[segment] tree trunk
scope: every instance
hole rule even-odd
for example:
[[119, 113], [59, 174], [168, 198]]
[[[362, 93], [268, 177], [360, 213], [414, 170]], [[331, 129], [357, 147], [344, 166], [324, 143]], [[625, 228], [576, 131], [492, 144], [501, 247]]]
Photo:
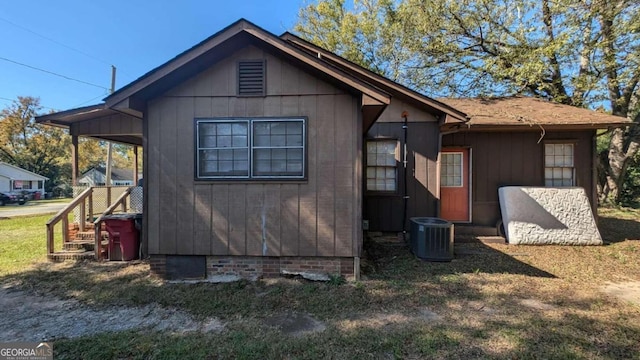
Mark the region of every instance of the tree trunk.
[[621, 199], [623, 184], [626, 177], [627, 168], [631, 159], [635, 156], [638, 151], [640, 145], [634, 138], [632, 134], [627, 134], [625, 130], [621, 128], [615, 128], [611, 134], [611, 139], [608, 156], [608, 165], [606, 173], [606, 189], [602, 195], [602, 201], [612, 203], [619, 203]]

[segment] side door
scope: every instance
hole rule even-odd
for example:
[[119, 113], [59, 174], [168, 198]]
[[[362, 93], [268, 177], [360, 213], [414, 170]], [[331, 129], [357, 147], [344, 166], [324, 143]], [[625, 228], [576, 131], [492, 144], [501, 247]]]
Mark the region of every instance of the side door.
[[440, 217], [447, 220], [457, 222], [470, 222], [470, 180], [470, 148], [444, 148], [441, 153], [440, 166]]

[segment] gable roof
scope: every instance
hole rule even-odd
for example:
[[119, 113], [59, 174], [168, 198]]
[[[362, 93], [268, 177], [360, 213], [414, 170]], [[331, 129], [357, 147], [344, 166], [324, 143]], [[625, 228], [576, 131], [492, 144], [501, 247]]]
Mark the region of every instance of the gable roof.
[[70, 123], [77, 122], [98, 117], [117, 113], [113, 110], [106, 108], [104, 104], [96, 104], [53, 113], [39, 116], [36, 117], [36, 123], [44, 123], [67, 128]]
[[[44, 176], [35, 173], [19, 167], [14, 165], [3, 162], [0, 162], [0, 175], [7, 178], [14, 180], [48, 180], [48, 178]], [[17, 177], [16, 174], [23, 174], [27, 177]]]
[[385, 77], [371, 71], [346, 59], [316, 45], [297, 36], [289, 32], [285, 32], [280, 37], [295, 46], [309, 53], [317, 54], [317, 57], [322, 58], [325, 62], [338, 67], [346, 72], [363, 79], [372, 84], [379, 87], [395, 96], [401, 97], [420, 106], [424, 106], [449, 116], [442, 122], [467, 122], [467, 117], [465, 113], [445, 103], [419, 93]]
[[510, 97], [476, 98], [442, 98], [438, 100], [464, 112], [469, 116], [469, 120], [465, 125], [471, 128], [477, 127], [510, 126], [519, 127], [537, 125], [568, 126], [575, 128], [601, 128], [605, 127], [627, 125], [631, 123], [629, 119], [600, 112], [552, 102], [536, 98], [520, 96]]
[[[133, 169], [126, 168], [118, 168], [112, 167], [112, 181], [133, 181]], [[106, 177], [106, 168], [101, 166], [96, 166], [84, 172], [79, 178], [83, 178], [87, 176], [92, 172], [97, 172]]]
[[245, 19], [241, 19], [154, 69], [110, 95], [104, 99], [107, 107], [116, 107], [128, 108], [135, 107], [135, 100], [143, 100], [148, 99], [165, 91], [179, 82], [201, 71], [225, 57], [229, 53], [253, 43], [269, 47], [278, 51], [288, 58], [311, 68], [348, 87], [369, 97], [382, 105], [390, 104], [390, 95], [384, 91], [313, 56], [291, 45], [283, 40], [250, 22]]

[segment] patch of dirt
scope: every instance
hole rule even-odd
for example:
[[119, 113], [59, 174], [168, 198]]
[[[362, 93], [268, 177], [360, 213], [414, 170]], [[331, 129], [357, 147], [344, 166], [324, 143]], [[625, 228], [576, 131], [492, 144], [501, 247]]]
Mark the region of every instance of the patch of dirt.
[[470, 301], [466, 302], [466, 309], [473, 311], [471, 312], [487, 315], [494, 315], [498, 313], [498, 311], [497, 310], [487, 306], [487, 305], [482, 302], [478, 301]]
[[380, 328], [397, 325], [404, 325], [415, 322], [430, 323], [438, 323], [443, 317], [427, 308], [420, 308], [417, 312], [409, 313], [393, 312], [383, 313], [381, 312], [369, 314], [363, 314], [355, 315], [346, 319], [338, 321], [338, 325], [343, 328], [348, 329], [360, 327]]
[[287, 312], [264, 319], [264, 323], [268, 326], [277, 327], [282, 333], [290, 335], [294, 337], [298, 337], [318, 332], [322, 332], [326, 329], [326, 325], [322, 322], [314, 318], [307, 314], [292, 312]]
[[72, 338], [106, 332], [116, 332], [134, 329], [145, 329], [153, 331], [164, 331], [182, 333], [199, 331], [204, 332], [219, 332], [224, 328], [224, 324], [217, 319], [211, 318], [201, 321], [197, 321], [190, 315], [180, 310], [166, 308], [156, 305], [148, 305], [140, 307], [106, 307], [102, 309], [90, 308], [73, 300], [61, 300], [50, 297], [37, 296], [8, 288], [0, 288], [0, 318], [2, 322], [0, 329], [0, 339], [10, 342], [23, 341], [49, 341], [59, 338]]
[[558, 309], [557, 308], [557, 307], [553, 305], [546, 303], [536, 299], [523, 299], [518, 302], [523, 306], [528, 307], [535, 310], [541, 310], [545, 311]]
[[605, 286], [602, 287], [602, 291], [609, 295], [611, 295], [623, 300], [633, 303], [640, 306], [640, 281], [633, 281], [631, 282], [615, 283], [607, 282]]

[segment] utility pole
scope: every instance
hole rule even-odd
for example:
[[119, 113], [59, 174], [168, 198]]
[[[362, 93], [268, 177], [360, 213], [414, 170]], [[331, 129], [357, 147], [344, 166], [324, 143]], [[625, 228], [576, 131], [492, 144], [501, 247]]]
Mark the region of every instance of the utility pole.
[[[112, 158], [113, 144], [109, 140], [108, 145], [107, 157], [106, 168], [106, 177], [105, 186], [111, 186], [112, 182]], [[111, 83], [110, 94], [115, 91], [116, 73], [116, 67], [112, 65], [111, 68]]]

